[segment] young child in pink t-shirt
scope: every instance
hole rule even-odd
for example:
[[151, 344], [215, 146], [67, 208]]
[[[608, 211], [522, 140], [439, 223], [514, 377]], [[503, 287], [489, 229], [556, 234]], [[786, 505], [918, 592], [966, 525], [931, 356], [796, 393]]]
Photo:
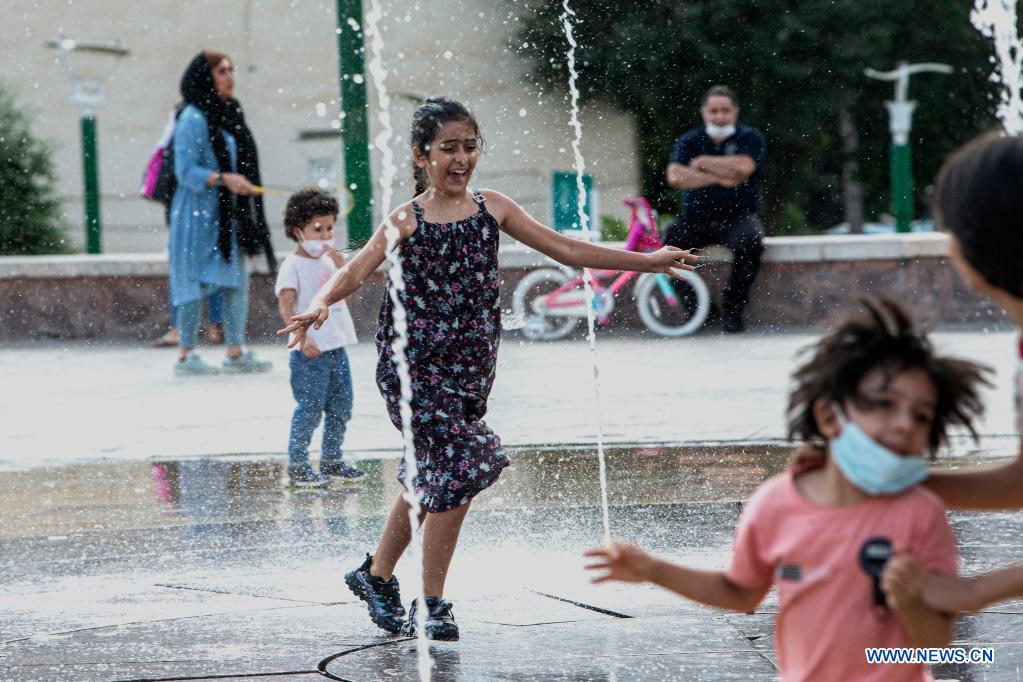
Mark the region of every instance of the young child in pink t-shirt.
[[698, 602], [746, 613], [753, 612], [772, 585], [778, 588], [780, 608], [775, 623], [775, 643], [783, 680], [931, 680], [926, 665], [868, 664], [865, 649], [873, 647], [941, 647], [951, 642], [953, 616], [925, 606], [921, 595], [927, 571], [952, 574], [958, 569], [954, 538], [939, 499], [918, 485], [927, 473], [924, 452], [933, 453], [945, 440], [949, 425], [968, 427], [983, 410], [978, 391], [987, 369], [970, 362], [936, 355], [925, 336], [915, 331], [906, 313], [894, 301], [865, 300], [866, 313], [847, 318], [810, 348], [810, 358], [796, 370], [788, 408], [789, 436], [827, 445], [824, 456], [813, 462], [803, 462], [761, 484], [744, 507], [736, 534], [733, 559], [726, 571], [695, 570], [660, 560], [631, 545], [620, 543], [585, 553], [598, 560], [586, 567], [600, 572], [593, 581], [652, 582]]

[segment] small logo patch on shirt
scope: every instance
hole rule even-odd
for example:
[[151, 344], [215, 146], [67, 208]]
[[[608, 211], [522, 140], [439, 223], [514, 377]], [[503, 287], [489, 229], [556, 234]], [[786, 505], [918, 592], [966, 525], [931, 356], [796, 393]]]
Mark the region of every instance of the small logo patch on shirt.
[[797, 582], [801, 581], [802, 577], [802, 572], [800, 566], [795, 564], [780, 564], [777, 569], [777, 574], [779, 579]]

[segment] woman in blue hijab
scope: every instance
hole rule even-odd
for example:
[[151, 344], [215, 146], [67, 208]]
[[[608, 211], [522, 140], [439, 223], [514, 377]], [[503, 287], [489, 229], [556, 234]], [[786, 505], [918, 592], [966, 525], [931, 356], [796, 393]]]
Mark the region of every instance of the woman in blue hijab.
[[246, 257], [265, 253], [271, 272], [276, 267], [262, 200], [253, 189], [261, 183], [256, 145], [237, 100], [233, 96], [233, 62], [223, 53], [207, 50], [194, 57], [181, 79], [181, 94], [185, 105], [174, 131], [174, 165], [178, 184], [171, 206], [169, 251], [171, 300], [178, 313], [180, 340], [175, 375], [217, 374], [222, 370], [204, 362], [194, 353], [202, 299], [206, 292], [223, 290], [222, 312], [227, 356], [221, 365], [224, 373], [268, 372], [272, 363], [256, 359], [252, 352], [243, 350], [248, 308], [248, 272]]

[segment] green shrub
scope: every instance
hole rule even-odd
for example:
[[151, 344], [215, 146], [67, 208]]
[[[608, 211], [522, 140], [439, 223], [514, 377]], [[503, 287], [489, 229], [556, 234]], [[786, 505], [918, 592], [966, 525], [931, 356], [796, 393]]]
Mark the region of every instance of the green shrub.
[[626, 241], [628, 234], [628, 227], [625, 222], [611, 215], [605, 214], [600, 216], [601, 236], [602, 241]]
[[777, 236], [790, 236], [820, 234], [820, 231], [812, 227], [809, 223], [802, 209], [796, 203], [786, 203], [780, 214], [773, 234]]
[[52, 145], [32, 136], [29, 112], [19, 108], [12, 93], [0, 83], [0, 255], [19, 255], [65, 253], [70, 251], [63, 236], [62, 211], [59, 196], [56, 191], [57, 177], [52, 156]]

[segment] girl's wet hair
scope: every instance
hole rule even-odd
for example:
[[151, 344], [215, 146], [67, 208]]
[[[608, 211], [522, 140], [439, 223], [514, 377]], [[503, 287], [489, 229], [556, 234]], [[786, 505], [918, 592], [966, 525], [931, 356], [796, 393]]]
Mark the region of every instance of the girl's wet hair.
[[865, 375], [880, 368], [890, 379], [904, 371], [920, 368], [930, 377], [936, 387], [937, 399], [929, 441], [932, 454], [947, 440], [947, 428], [952, 425], [965, 427], [977, 439], [973, 421], [983, 413], [984, 406], [979, 393], [980, 386], [990, 384], [986, 377], [991, 368], [965, 360], [937, 355], [925, 334], [916, 330], [908, 314], [898, 303], [888, 298], [861, 298], [861, 310], [840, 320], [831, 331], [814, 344], [801, 350], [800, 355], [810, 354], [809, 360], [796, 369], [787, 409], [788, 437], [820, 445], [826, 440], [818, 427], [813, 411], [815, 400], [824, 399], [841, 405], [849, 401], [863, 409], [869, 407], [859, 393], [859, 384]]
[[[413, 113], [410, 134], [410, 145], [428, 157], [430, 147], [440, 129], [446, 124], [452, 122], [464, 122], [471, 126], [482, 145], [482, 138], [476, 118], [466, 106], [456, 100], [444, 97], [431, 97]], [[413, 158], [412, 167], [414, 189], [413, 196], [417, 196], [427, 189], [430, 185], [426, 169], [417, 167]]]
[[316, 188], [309, 188], [298, 191], [289, 197], [284, 214], [284, 225], [287, 237], [297, 242], [294, 229], [302, 229], [316, 216], [324, 216], [328, 215], [336, 217], [339, 213], [339, 203], [336, 198]]
[[997, 133], [990, 133], [976, 138], [949, 157], [938, 174], [935, 189], [935, 209], [938, 222], [952, 232], [966, 261], [991, 284], [1017, 297], [1023, 297], [1023, 269], [1018, 262], [1023, 249], [1023, 192], [1020, 188], [1020, 180], [1023, 176], [1023, 140], [1017, 137], [1004, 137]]

